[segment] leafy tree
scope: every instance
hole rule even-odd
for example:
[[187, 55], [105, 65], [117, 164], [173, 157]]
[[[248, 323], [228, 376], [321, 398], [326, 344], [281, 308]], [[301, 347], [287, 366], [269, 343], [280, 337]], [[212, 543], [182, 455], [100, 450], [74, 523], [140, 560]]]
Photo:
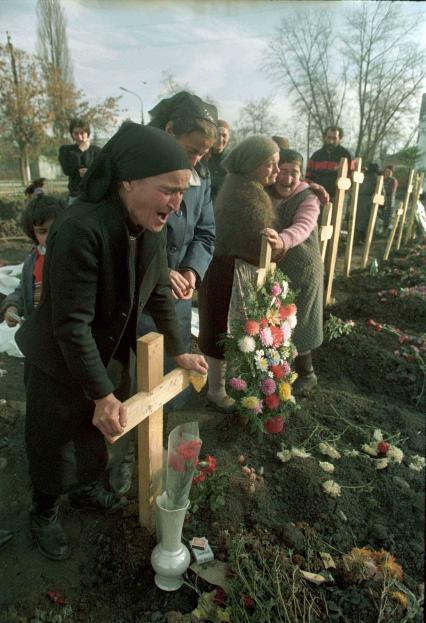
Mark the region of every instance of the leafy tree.
[[34, 155], [45, 139], [45, 131], [49, 118], [49, 112], [46, 104], [45, 89], [39, 65], [34, 57], [20, 50], [15, 50], [9, 35], [6, 46], [0, 45], [0, 132], [3, 139], [16, 148], [20, 158], [21, 176], [24, 183], [28, 183], [30, 177], [29, 168], [30, 157]]

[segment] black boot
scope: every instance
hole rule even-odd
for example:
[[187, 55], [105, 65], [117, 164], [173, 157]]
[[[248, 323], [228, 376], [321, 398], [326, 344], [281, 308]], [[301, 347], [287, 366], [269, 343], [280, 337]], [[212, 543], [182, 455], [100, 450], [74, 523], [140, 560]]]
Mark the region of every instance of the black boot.
[[70, 553], [70, 549], [67, 537], [62, 527], [58, 517], [59, 506], [55, 506], [54, 508], [44, 514], [39, 514], [34, 506], [30, 512], [30, 517], [31, 531], [40, 552], [47, 558], [54, 560], [63, 560], [69, 557]]
[[293, 385], [293, 394], [296, 396], [306, 396], [316, 387], [318, 382], [312, 364], [312, 356], [310, 351], [302, 355], [298, 355], [295, 360], [295, 369], [298, 375], [297, 379]]
[[101, 510], [109, 512], [113, 512], [122, 508], [128, 503], [127, 498], [108, 491], [97, 481], [86, 486], [79, 488], [70, 494], [69, 497], [70, 502], [73, 507], [80, 510]]

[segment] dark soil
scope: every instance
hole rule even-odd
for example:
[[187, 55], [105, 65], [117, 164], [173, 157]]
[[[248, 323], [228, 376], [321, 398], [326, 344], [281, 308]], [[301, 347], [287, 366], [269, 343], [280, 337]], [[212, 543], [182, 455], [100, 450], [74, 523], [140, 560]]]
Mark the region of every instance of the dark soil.
[[[183, 536], [207, 536], [217, 558], [227, 559], [226, 535], [236, 534], [241, 526], [254, 533], [270, 534], [270, 540], [296, 555], [303, 569], [318, 572], [318, 551], [327, 551], [336, 557], [356, 546], [388, 550], [404, 569], [404, 582], [417, 597], [423, 577], [424, 543], [424, 473], [407, 468], [412, 455], [425, 455], [425, 368], [394, 353], [402, 348], [397, 335], [372, 327], [367, 320], [396, 327], [413, 338], [420, 338], [425, 329], [426, 299], [400, 296], [399, 289], [425, 282], [425, 248], [416, 247], [391, 260], [376, 277], [357, 270], [350, 279], [337, 278], [335, 292], [336, 304], [325, 312], [356, 323], [352, 334], [324, 344], [315, 354], [314, 364], [320, 382], [317, 391], [299, 403], [301, 408], [290, 417], [282, 434], [266, 436], [262, 444], [249, 435], [237, 418], [221, 415], [207, 408], [203, 394], [194, 396], [187, 409], [166, 416], [166, 435], [178, 422], [198, 420], [203, 444], [202, 454], [212, 454], [218, 458], [218, 470], [226, 471], [230, 484], [225, 506], [215, 513], [206, 508], [187, 518]], [[0, 454], [8, 463], [0, 473], [1, 504], [0, 526], [15, 530], [15, 542], [0, 553], [2, 623], [54, 620], [55, 613], [71, 623], [118, 623], [191, 621], [175, 613], [190, 613], [197, 605], [197, 593], [186, 585], [178, 593], [166, 594], [155, 588], [149, 559], [155, 540], [138, 525], [135, 482], [128, 508], [111, 517], [75, 512], [64, 499], [62, 518], [74, 546], [70, 560], [58, 564], [42, 558], [32, 544], [28, 532], [29, 487], [24, 448], [22, 360], [0, 355], [0, 368], [8, 371], [0, 380]], [[322, 616], [322, 620], [369, 622], [378, 620], [366, 595], [356, 587], [336, 588], [325, 596], [336, 605], [336, 616]], [[401, 464], [377, 471], [373, 460], [361, 452], [358, 456], [345, 455], [345, 451], [360, 450], [378, 427], [405, 453]], [[288, 448], [304, 445], [313, 457], [281, 463], [276, 455], [283, 442]], [[247, 482], [236, 462], [240, 454], [258, 474], [254, 493], [248, 493]], [[342, 486], [342, 496], [335, 500], [324, 493], [320, 484], [331, 477]], [[323, 440], [334, 444], [343, 455], [336, 461], [320, 455], [318, 445]], [[66, 606], [53, 604], [46, 593], [57, 590], [64, 597]], [[324, 474], [317, 460], [334, 462], [335, 474]], [[378, 294], [396, 287], [398, 296]], [[0, 261], [10, 257], [0, 245]], [[200, 579], [197, 586], [202, 590], [212, 590]], [[426, 353], [420, 350], [424, 362]]]

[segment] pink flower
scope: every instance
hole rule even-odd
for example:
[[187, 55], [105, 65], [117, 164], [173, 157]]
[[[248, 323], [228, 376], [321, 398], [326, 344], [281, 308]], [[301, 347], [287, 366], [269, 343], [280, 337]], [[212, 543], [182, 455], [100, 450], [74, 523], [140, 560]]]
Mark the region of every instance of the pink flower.
[[243, 391], [247, 388], [247, 384], [245, 380], [238, 377], [234, 377], [230, 379], [229, 383], [231, 387], [237, 391]]
[[285, 321], [281, 323], [281, 330], [284, 341], [285, 342], [289, 341], [290, 340], [292, 331], [291, 330], [290, 324], [286, 321]]
[[168, 466], [176, 472], [182, 473], [186, 471], [186, 460], [182, 455], [175, 452], [171, 452], [169, 456], [168, 465]]
[[272, 346], [273, 344], [273, 337], [271, 331], [269, 327], [265, 328], [260, 331], [260, 339], [263, 345], [266, 346]]
[[275, 381], [271, 378], [267, 378], [262, 381], [261, 385], [261, 389], [263, 393], [267, 396], [268, 396], [274, 393], [276, 389], [276, 385]]
[[273, 283], [271, 290], [273, 296], [275, 296], [275, 297], [280, 295], [282, 291], [282, 289], [279, 283], [275, 282], [276, 283]]

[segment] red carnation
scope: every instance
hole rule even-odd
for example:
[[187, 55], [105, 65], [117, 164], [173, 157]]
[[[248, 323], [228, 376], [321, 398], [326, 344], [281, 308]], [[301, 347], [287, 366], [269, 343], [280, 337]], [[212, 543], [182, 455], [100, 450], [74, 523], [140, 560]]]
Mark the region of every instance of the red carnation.
[[206, 477], [206, 473], [203, 471], [201, 471], [197, 476], [193, 477], [192, 482], [193, 484], [197, 484], [202, 482], [204, 481]]
[[380, 454], [384, 454], [386, 455], [389, 449], [389, 443], [386, 443], [388, 442], [382, 440], [378, 443], [377, 448]]
[[270, 366], [270, 370], [273, 374], [274, 378], [277, 380], [281, 379], [285, 374], [285, 371], [283, 365], [279, 364], [281, 365], [274, 365]]
[[252, 597], [248, 595], [243, 595], [243, 603], [246, 608], [253, 608], [254, 606], [254, 601]]
[[269, 396], [265, 396], [264, 401], [266, 405], [270, 410], [274, 410], [278, 408], [280, 403], [280, 402], [279, 398], [277, 394], [273, 394]]
[[259, 324], [257, 321], [253, 320], [247, 320], [245, 324], [245, 332], [250, 336], [254, 336], [258, 334], [260, 329]]
[[283, 341], [283, 334], [282, 330], [278, 327], [271, 326], [270, 328], [273, 339], [273, 347], [277, 347], [281, 345]]

